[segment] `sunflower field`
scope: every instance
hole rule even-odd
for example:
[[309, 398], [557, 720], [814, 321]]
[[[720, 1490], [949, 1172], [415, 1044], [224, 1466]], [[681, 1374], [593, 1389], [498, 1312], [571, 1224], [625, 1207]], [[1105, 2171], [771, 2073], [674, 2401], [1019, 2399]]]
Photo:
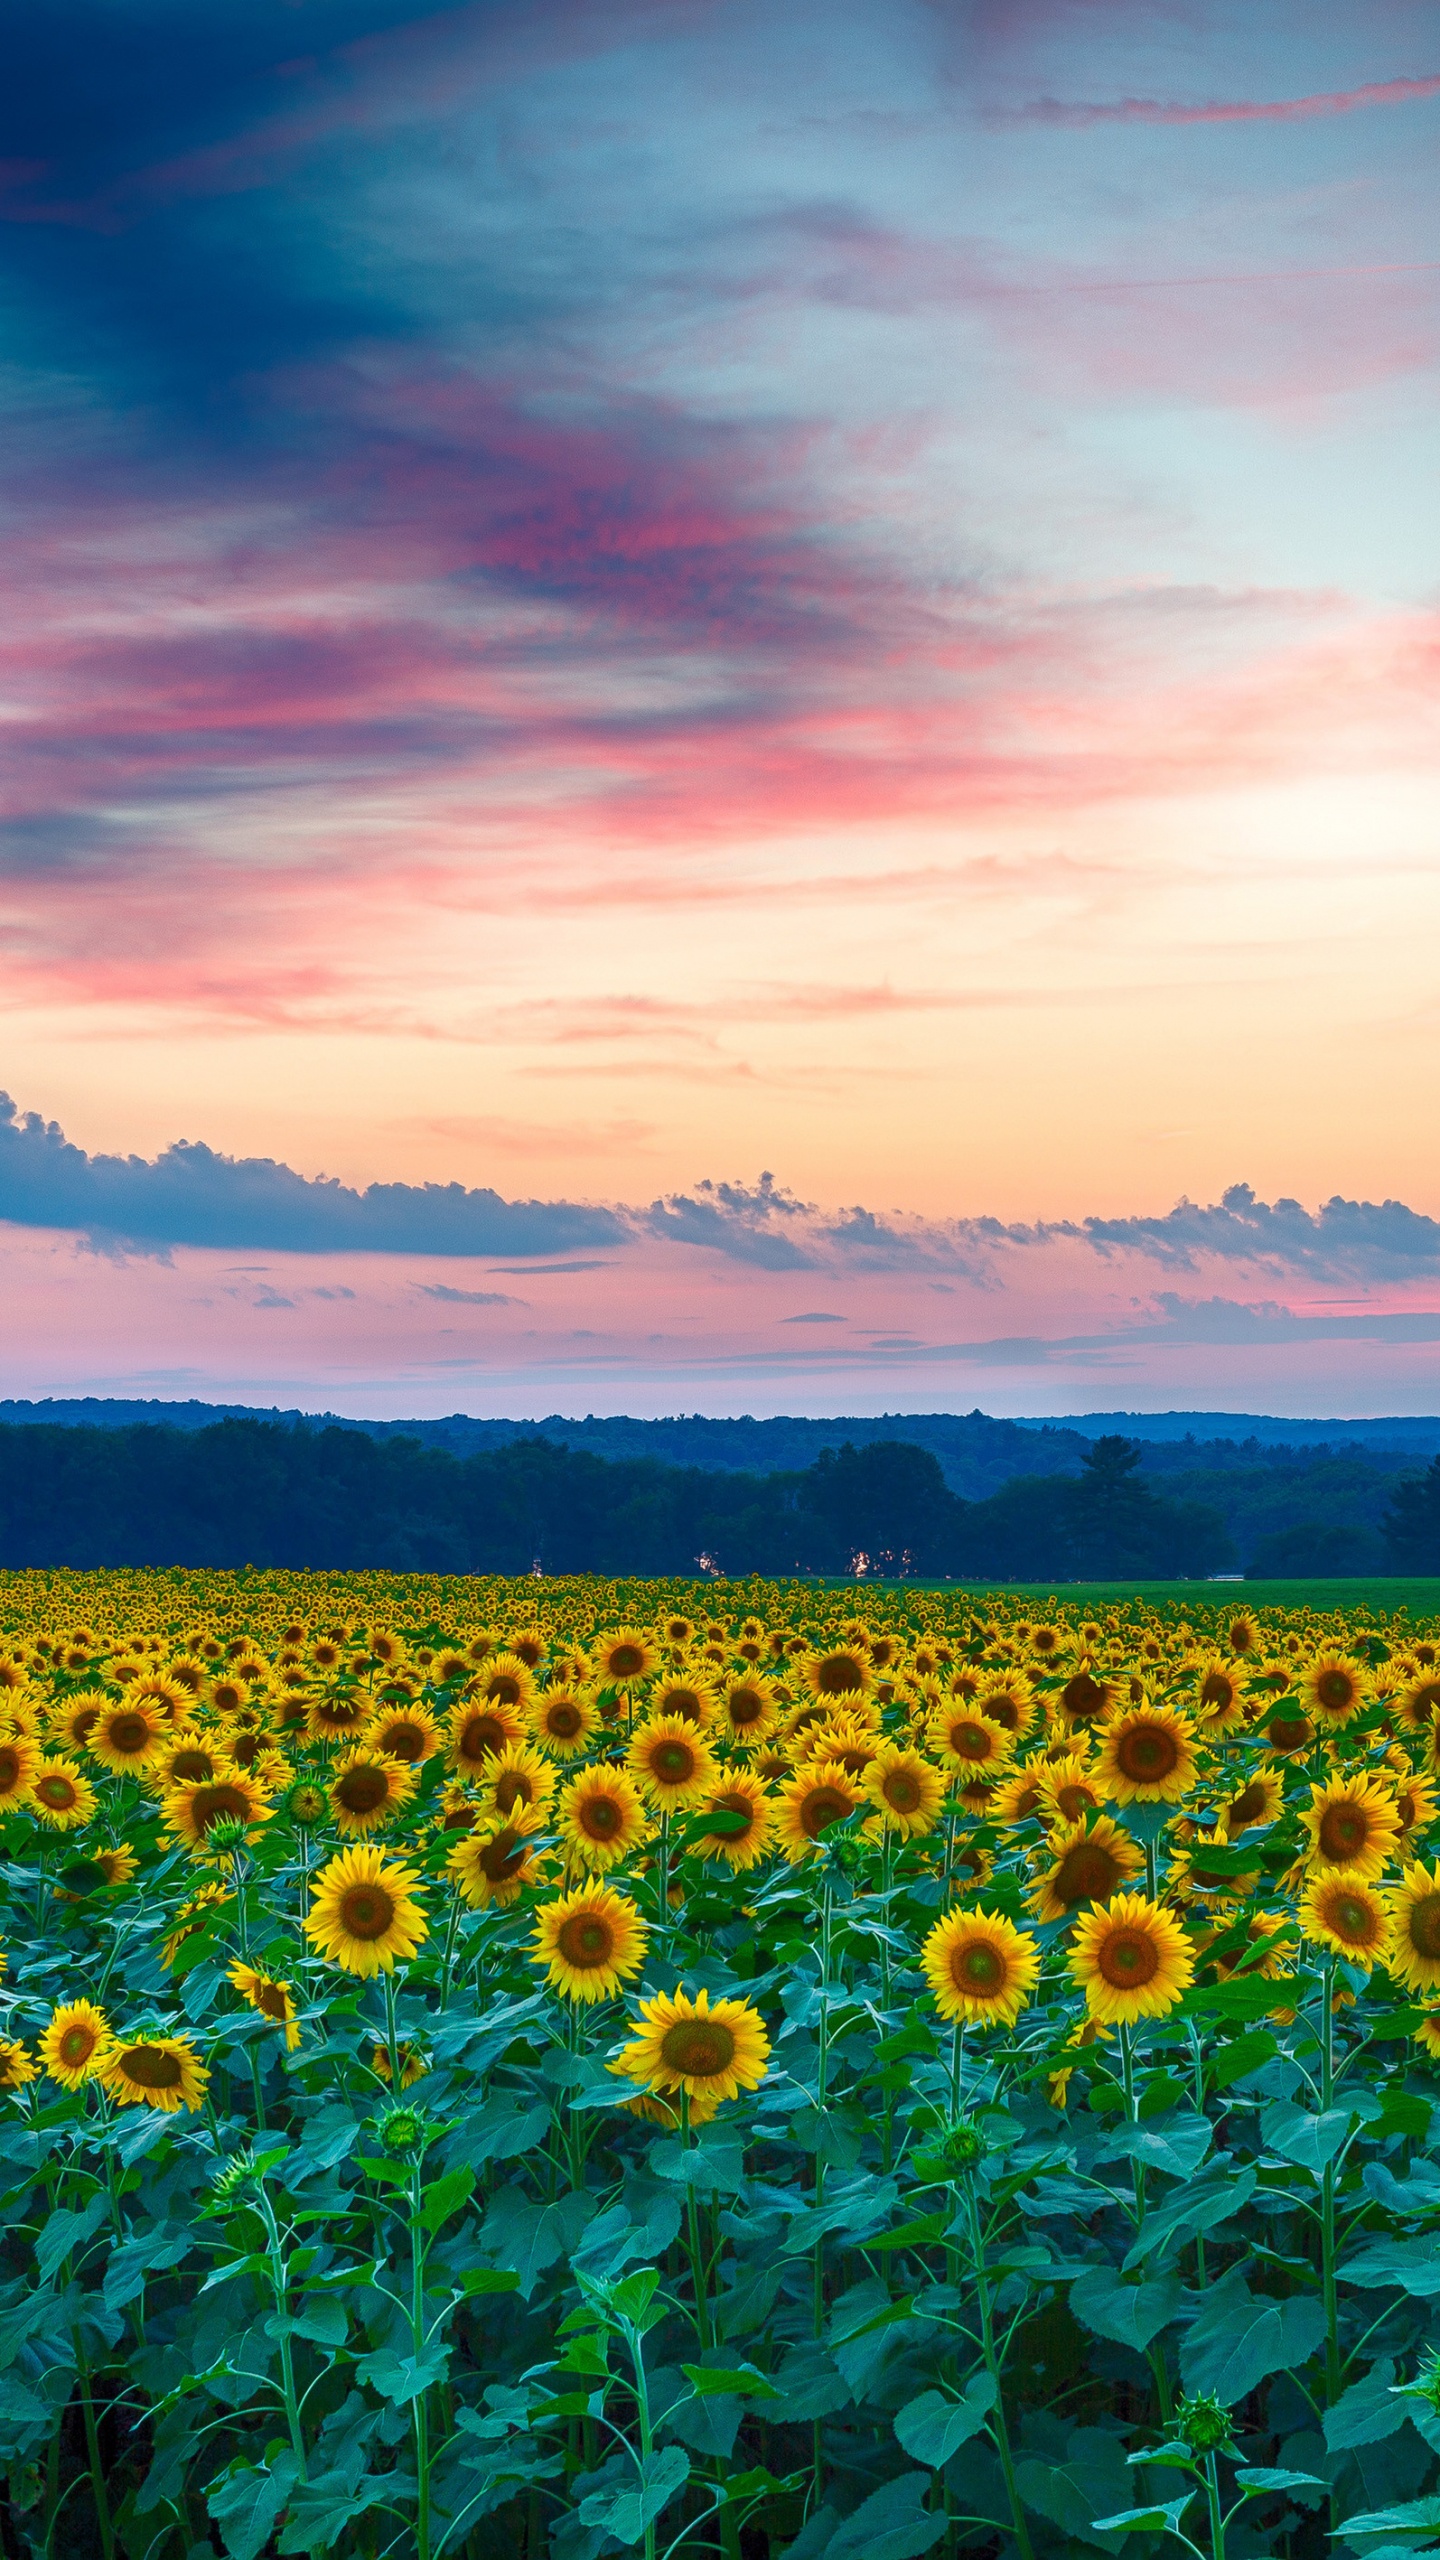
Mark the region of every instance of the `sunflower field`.
[[893, 2559], [936, 2553], [1394, 2559], [1440, 2552], [1440, 2158], [1440, 1840], [1436, 1839], [1440, 1629], [1412, 1617], [1116, 1604], [1094, 1615], [1010, 1592], [184, 1573], [0, 1576], [0, 2180], [0, 2553], [48, 2560], [340, 2553], [356, 2560]]

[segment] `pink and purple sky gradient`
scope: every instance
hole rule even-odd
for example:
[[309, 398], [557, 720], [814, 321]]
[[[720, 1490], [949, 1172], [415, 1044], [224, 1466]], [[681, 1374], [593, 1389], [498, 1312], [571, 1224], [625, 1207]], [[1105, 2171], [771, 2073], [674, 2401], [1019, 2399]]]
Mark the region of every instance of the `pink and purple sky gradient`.
[[1440, 11], [1395, 0], [796, 0], [490, 0], [438, 11], [373, 0], [53, 0], [18, 29], [0, 128], [4, 301], [0, 808], [2, 1393], [212, 1395], [370, 1413], [1227, 1407], [1327, 1413], [1440, 1410], [1440, 751], [1434, 426], [1440, 341]]

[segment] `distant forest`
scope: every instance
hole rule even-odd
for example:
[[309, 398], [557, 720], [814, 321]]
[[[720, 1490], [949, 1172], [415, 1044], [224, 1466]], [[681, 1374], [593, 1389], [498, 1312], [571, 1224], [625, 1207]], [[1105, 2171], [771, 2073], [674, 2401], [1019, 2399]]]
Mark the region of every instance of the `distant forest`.
[[18, 1566], [241, 1565], [523, 1574], [592, 1571], [615, 1575], [849, 1573], [863, 1556], [872, 1572], [999, 1580], [1196, 1577], [1244, 1566], [1251, 1574], [1440, 1573], [1440, 1457], [1426, 1471], [1364, 1451], [1248, 1449], [1217, 1465], [1213, 1448], [1143, 1446], [1115, 1433], [1075, 1445], [1072, 1462], [1048, 1472], [1015, 1472], [977, 1499], [955, 1492], [935, 1451], [895, 1438], [825, 1449], [807, 1466], [765, 1472], [669, 1463], [659, 1457], [607, 1458], [534, 1435], [463, 1454], [410, 1437], [235, 1417], [192, 1430], [160, 1425], [0, 1424], [0, 1565]]

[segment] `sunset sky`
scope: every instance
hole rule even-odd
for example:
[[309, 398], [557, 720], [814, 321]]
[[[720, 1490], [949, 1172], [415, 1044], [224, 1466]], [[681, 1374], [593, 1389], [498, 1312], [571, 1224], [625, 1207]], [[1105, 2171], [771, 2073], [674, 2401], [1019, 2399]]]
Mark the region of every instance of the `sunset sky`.
[[1440, 16], [1431, 0], [791, 0], [503, 0], [423, 12], [392, 0], [48, 0], [13, 26], [1, 134], [0, 687], [0, 1394], [217, 1395], [370, 1414], [1227, 1408], [1325, 1414], [1440, 1411], [1440, 652], [1435, 427], [1440, 326]]

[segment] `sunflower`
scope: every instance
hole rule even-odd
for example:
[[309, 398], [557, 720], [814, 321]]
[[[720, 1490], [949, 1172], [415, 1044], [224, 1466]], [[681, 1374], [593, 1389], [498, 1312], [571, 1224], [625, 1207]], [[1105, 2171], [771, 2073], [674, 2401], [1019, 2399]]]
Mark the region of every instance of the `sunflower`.
[[1260, 1636], [1255, 1620], [1246, 1613], [1242, 1613], [1230, 1621], [1226, 1630], [1226, 1641], [1232, 1654], [1239, 1657], [1249, 1656], [1259, 1650]]
[[1085, 1660], [1064, 1684], [1059, 1693], [1058, 1704], [1072, 1728], [1093, 1725], [1105, 1717], [1116, 1703], [1119, 1695], [1118, 1684], [1106, 1677], [1093, 1662]]
[[1188, 1718], [1165, 1706], [1144, 1706], [1111, 1712], [1102, 1731], [1094, 1775], [1105, 1797], [1120, 1803], [1180, 1802], [1195, 1782], [1194, 1729]]
[[1218, 1826], [1231, 1841], [1245, 1830], [1269, 1825], [1278, 1818], [1283, 1808], [1283, 1781], [1278, 1772], [1262, 1764], [1255, 1769], [1236, 1795], [1223, 1807]]
[[272, 1809], [267, 1794], [254, 1777], [222, 1761], [213, 1779], [168, 1788], [161, 1802], [167, 1828], [188, 1846], [193, 1857], [205, 1854], [208, 1833], [216, 1824], [238, 1822], [253, 1830], [271, 1819]]
[[[1227, 1980], [1239, 1974], [1248, 1979], [1280, 1980], [1292, 1973], [1295, 1949], [1293, 1924], [1284, 1912], [1263, 1911], [1251, 1913], [1244, 1922], [1241, 1944], [1226, 1946], [1233, 1939], [1238, 1922], [1233, 1915], [1217, 1917], [1210, 1934], [1197, 1944], [1197, 1960], [1212, 1965]], [[1282, 1940], [1257, 1962], [1251, 1950], [1273, 1939]]]
[[968, 1704], [951, 1701], [933, 1711], [928, 1721], [929, 1742], [945, 1769], [965, 1779], [998, 1776], [1013, 1756], [1016, 1738], [1010, 1731]]
[[41, 1759], [31, 1782], [28, 1801], [36, 1816], [49, 1828], [63, 1830], [83, 1827], [94, 1815], [96, 1808], [95, 1791], [73, 1762], [64, 1757]]
[[587, 2003], [618, 1994], [625, 1980], [637, 1973], [643, 1964], [648, 1932], [634, 1905], [607, 1885], [591, 1882], [539, 1908], [530, 1961], [545, 1968], [552, 1987], [569, 1999]]
[[1373, 1780], [1359, 1773], [1311, 1787], [1311, 1806], [1300, 1817], [1311, 1842], [1307, 1863], [1313, 1867], [1336, 1867], [1378, 1877], [1393, 1860], [1401, 1830], [1393, 1795]]
[[592, 1655], [599, 1686], [615, 1689], [630, 1689], [651, 1676], [659, 1666], [659, 1652], [649, 1636], [633, 1628], [621, 1627], [595, 1644]]
[[725, 2102], [759, 2086], [769, 2065], [770, 2042], [760, 2015], [744, 2000], [721, 1998], [712, 2003], [704, 1987], [693, 1998], [681, 1990], [639, 2002], [641, 2028], [616, 2057], [618, 2067], [634, 2082], [645, 2082], [651, 2090]]
[[1403, 1725], [1428, 1737], [1433, 1733], [1436, 1715], [1440, 1712], [1440, 1677], [1433, 1672], [1420, 1672], [1417, 1665], [1417, 1673], [1402, 1691], [1394, 1709]]
[[47, 1730], [52, 1741], [63, 1752], [83, 1749], [99, 1716], [103, 1702], [91, 1693], [78, 1700], [73, 1699], [51, 1713], [47, 1718]]
[[1305, 1752], [1315, 1738], [1315, 1726], [1294, 1699], [1283, 1699], [1264, 1718], [1262, 1727], [1269, 1752], [1280, 1758], [1296, 1757]]
[[1008, 1826], [1016, 1826], [1046, 1810], [1043, 1777], [1046, 1763], [1040, 1757], [1034, 1757], [1017, 1769], [1012, 1768], [998, 1785], [993, 1801], [993, 1818]]
[[50, 2076], [72, 2092], [78, 2090], [100, 2070], [113, 2041], [112, 2030], [103, 2011], [86, 2000], [80, 2000], [56, 2008], [41, 2037], [38, 2050], [41, 2064]]
[[991, 1880], [994, 1870], [994, 1856], [976, 1840], [962, 1838], [954, 1846], [949, 1863], [951, 1872], [972, 1890], [982, 1887]]
[[1400, 1884], [1390, 1895], [1390, 1912], [1395, 1944], [1387, 1960], [1391, 1974], [1413, 1992], [1432, 1994], [1440, 1987], [1440, 1867], [1432, 1870], [1417, 1862], [1403, 1867]]
[[1032, 1995], [1041, 1968], [1037, 1941], [1000, 1914], [977, 1909], [953, 1912], [932, 1928], [921, 1946], [921, 1964], [942, 2017], [953, 2022], [1012, 2025]]
[[1087, 1811], [1099, 1811], [1105, 1799], [1097, 1768], [1084, 1756], [1066, 1753], [1057, 1758], [1047, 1757], [1040, 1763], [1038, 1773], [1042, 1804], [1042, 1817], [1050, 1823], [1072, 1824], [1082, 1819]]
[[654, 1808], [661, 1811], [689, 1810], [699, 1804], [718, 1782], [721, 1771], [702, 1733], [682, 1717], [648, 1717], [633, 1729], [626, 1765]]
[[1420, 2025], [1415, 2029], [1412, 2040], [1433, 2059], [1440, 2059], [1440, 2011], [1436, 2011], [1422, 2018]]
[[1193, 1673], [1196, 1723], [1208, 1738], [1220, 1738], [1240, 1728], [1244, 1721], [1244, 1691], [1242, 1675], [1235, 1661], [1212, 1656], [1200, 1661]]
[[1408, 1841], [1413, 1834], [1429, 1832], [1440, 1812], [1434, 1780], [1407, 1767], [1397, 1773], [1396, 1815], [1401, 1827], [1402, 1843]]
[[[431, 2068], [430, 2062], [417, 2046], [407, 2041], [400, 2041], [397, 2045], [401, 2090], [414, 2086]], [[379, 2078], [388, 2085], [392, 2079], [392, 2067], [388, 2050], [383, 2045], [374, 2045], [371, 2052], [371, 2067]]]
[[61, 1867], [57, 1877], [57, 1890], [67, 1899], [84, 1899], [97, 1891], [110, 1889], [129, 1882], [137, 1871], [138, 1859], [127, 1842], [113, 1846], [97, 1848]]
[[1319, 1726], [1332, 1730], [1344, 1728], [1361, 1714], [1370, 1700], [1370, 1677], [1362, 1665], [1348, 1656], [1333, 1652], [1321, 1652], [1300, 1671], [1295, 1684], [1298, 1697]]
[[24, 2044], [13, 2040], [0, 2040], [0, 2091], [8, 2093], [18, 2090], [39, 2076], [38, 2068]]
[[367, 1640], [369, 1656], [387, 1670], [393, 1671], [403, 1667], [406, 1657], [406, 1647], [402, 1637], [381, 1626], [370, 1630]]
[[747, 1747], [753, 1747], [768, 1739], [780, 1723], [781, 1709], [770, 1682], [754, 1674], [727, 1678], [719, 1692], [720, 1720], [732, 1740]]
[[524, 1888], [542, 1881], [546, 1863], [536, 1857], [530, 1843], [545, 1827], [542, 1813], [521, 1803], [507, 1814], [490, 1814], [457, 1840], [448, 1854], [446, 1871], [463, 1900], [472, 1908], [507, 1905], [516, 1901]]
[[417, 1769], [439, 1749], [440, 1733], [437, 1722], [427, 1709], [408, 1703], [395, 1703], [374, 1715], [364, 1729], [362, 1739], [367, 1748]]
[[0, 1737], [0, 1804], [11, 1805], [28, 1802], [34, 1780], [41, 1766], [42, 1754], [38, 1744], [28, 1735], [13, 1730]]
[[656, 1682], [647, 1702], [647, 1715], [653, 1719], [680, 1718], [699, 1731], [707, 1731], [715, 1723], [719, 1709], [719, 1693], [707, 1680], [667, 1673]]
[[485, 1771], [487, 1763], [526, 1737], [527, 1719], [523, 1709], [504, 1700], [461, 1700], [452, 1710], [445, 1725], [448, 1744], [447, 1766], [459, 1774], [476, 1778]]
[[290, 1984], [242, 1963], [236, 1963], [229, 1968], [228, 1978], [249, 2006], [284, 2031], [287, 2051], [296, 2051], [301, 2041]]
[[485, 1807], [504, 1817], [528, 1807], [542, 1808], [548, 1805], [555, 1791], [556, 1777], [553, 1767], [541, 1753], [526, 1743], [512, 1744], [486, 1763], [482, 1783]]
[[814, 1854], [826, 1829], [847, 1819], [865, 1800], [842, 1763], [824, 1761], [808, 1764], [780, 1789], [775, 1815], [776, 1837], [789, 1863], [798, 1864]]
[[230, 1903], [234, 1897], [225, 1885], [216, 1882], [205, 1884], [182, 1904], [172, 1929], [162, 1943], [161, 1962], [167, 1969], [172, 1966], [180, 1949], [188, 1939], [204, 1932], [221, 1907]]
[[863, 1698], [869, 1695], [873, 1678], [873, 1667], [868, 1645], [844, 1644], [822, 1652], [811, 1652], [802, 1658], [799, 1667], [804, 1684], [815, 1698], [825, 1701], [840, 1698]]
[[415, 1795], [416, 1781], [412, 1767], [361, 1745], [344, 1753], [336, 1764], [327, 1795], [335, 1825], [342, 1838], [361, 1838], [389, 1823]]
[[875, 1809], [878, 1827], [907, 1839], [923, 1837], [937, 1826], [946, 1788], [942, 1774], [916, 1751], [888, 1742], [876, 1753], [862, 1779], [864, 1795]]
[[624, 1769], [598, 1767], [582, 1774], [563, 1791], [558, 1808], [558, 1829], [573, 1859], [596, 1872], [604, 1872], [629, 1854], [648, 1833], [646, 1813], [634, 1781]]
[[585, 1750], [601, 1719], [593, 1693], [582, 1685], [563, 1683], [545, 1691], [532, 1702], [529, 1719], [531, 1732], [538, 1747], [553, 1757], [564, 1758]]
[[223, 1754], [193, 1728], [183, 1727], [168, 1736], [165, 1749], [150, 1776], [162, 1790], [177, 1785], [202, 1783], [213, 1779], [217, 1774]]
[[1390, 1912], [1367, 1872], [1327, 1867], [1311, 1876], [1299, 1905], [1299, 1921], [1306, 1937], [1339, 1953], [1349, 1965], [1368, 1973], [1377, 1962], [1390, 1960], [1392, 1934]]
[[306, 1733], [310, 1740], [346, 1740], [357, 1736], [369, 1721], [374, 1705], [365, 1690], [353, 1689], [308, 1696], [306, 1707]]
[[1002, 1681], [986, 1681], [977, 1688], [972, 1702], [981, 1714], [1011, 1734], [1017, 1747], [1031, 1733], [1041, 1713], [1041, 1702], [1028, 1678], [1021, 1673]]
[[1100, 1815], [1087, 1830], [1083, 1819], [1051, 1835], [1048, 1852], [1053, 1862], [1027, 1896], [1028, 1907], [1042, 1923], [1069, 1919], [1084, 1902], [1107, 1902], [1143, 1865], [1143, 1856], [1131, 1837], [1108, 1816]]
[[1120, 1893], [1103, 1907], [1090, 1910], [1079, 1921], [1069, 1961], [1071, 1974], [1083, 1988], [1090, 2015], [1105, 2025], [1131, 2024], [1142, 2018], [1164, 2017], [1175, 2006], [1194, 1979], [1194, 1954], [1176, 1917], [1142, 1895]]
[[[757, 1864], [771, 1846], [773, 1834], [773, 1810], [771, 1801], [758, 1777], [750, 1771], [731, 1770], [707, 1799], [691, 1828], [691, 1846], [706, 1858], [718, 1858], [735, 1870], [747, 1870]], [[725, 1817], [713, 1830], [707, 1826], [711, 1816]]]
[[143, 2105], [169, 2114], [183, 2108], [195, 2112], [203, 2105], [210, 2074], [187, 2037], [143, 2037], [112, 2044], [97, 2072], [102, 2084], [117, 2105]]
[[312, 1910], [303, 1927], [316, 1950], [347, 1971], [365, 1978], [392, 1971], [397, 1957], [409, 1960], [429, 1933], [422, 1904], [410, 1897], [420, 1878], [410, 1866], [388, 1860], [377, 1846], [358, 1845], [339, 1852], [318, 1875], [312, 1888]]

